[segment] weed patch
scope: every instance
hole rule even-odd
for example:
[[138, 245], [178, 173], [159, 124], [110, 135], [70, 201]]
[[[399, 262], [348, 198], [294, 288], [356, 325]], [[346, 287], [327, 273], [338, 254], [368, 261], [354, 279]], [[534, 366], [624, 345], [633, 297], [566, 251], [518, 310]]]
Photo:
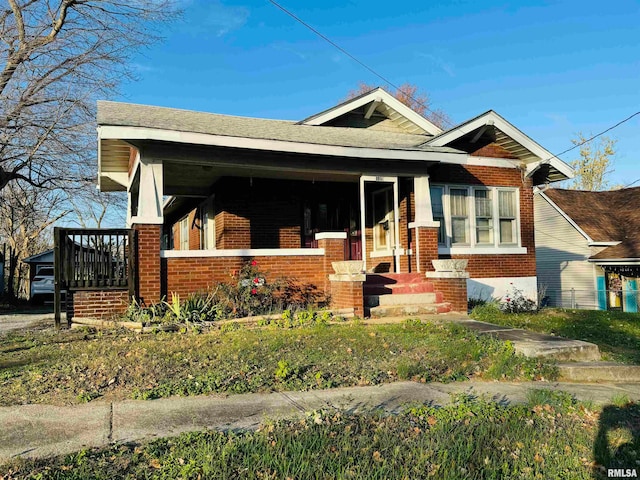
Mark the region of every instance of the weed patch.
[[181, 395], [299, 390], [377, 384], [405, 379], [423, 382], [436, 381], [448, 382], [473, 378], [529, 380], [554, 378], [557, 374], [554, 364], [517, 355], [508, 344], [486, 337], [479, 337], [460, 326], [411, 323], [369, 326], [356, 323], [329, 324], [317, 316], [310, 325], [307, 317], [293, 329], [269, 324], [263, 328], [247, 329], [230, 322], [218, 330], [181, 334], [158, 332], [149, 336], [126, 331], [79, 332], [74, 330], [37, 332], [0, 337], [0, 404], [46, 403], [55, 404], [83, 403], [98, 398], [109, 400], [129, 398], [147, 399]]
[[[436, 478], [450, 480], [467, 478], [582, 479], [606, 478], [606, 466], [636, 465], [637, 421], [640, 417], [640, 408], [635, 404], [626, 408], [606, 407], [601, 411], [593, 411], [566, 396], [541, 394], [527, 405], [505, 405], [466, 395], [456, 395], [450, 405], [438, 408], [427, 405], [411, 405], [398, 415], [390, 416], [375, 413], [348, 414], [335, 410], [312, 411], [301, 419], [265, 423], [255, 432], [223, 432], [209, 431], [183, 434], [171, 439], [161, 439], [140, 445], [118, 445], [107, 449], [85, 450], [72, 455], [37, 461], [19, 460], [0, 467], [0, 475], [7, 479], [40, 478], [70, 479], [75, 478], [181, 478], [190, 479], [205, 478], [228, 479], [244, 478], [351, 479], [379, 479]], [[635, 430], [616, 436], [609, 427], [619, 429], [621, 425], [636, 425]]]

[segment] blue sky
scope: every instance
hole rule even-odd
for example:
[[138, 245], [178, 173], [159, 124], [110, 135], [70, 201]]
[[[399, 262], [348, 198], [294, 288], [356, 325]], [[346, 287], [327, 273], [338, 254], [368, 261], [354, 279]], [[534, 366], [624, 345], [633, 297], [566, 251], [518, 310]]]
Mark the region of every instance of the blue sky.
[[[492, 108], [555, 154], [566, 149], [577, 132], [597, 133], [640, 109], [640, 3], [636, 0], [593, 1], [485, 2], [461, 0], [433, 2], [407, 0], [400, 2], [327, 0], [320, 2], [285, 0], [280, 3], [395, 84], [413, 83], [429, 94], [434, 107], [445, 110], [457, 124]], [[165, 40], [132, 59], [140, 79], [124, 86], [118, 100], [227, 114], [298, 120], [336, 104], [361, 81], [378, 85], [384, 83], [265, 0], [181, 0], [185, 15], [165, 32]], [[640, 178], [640, 115], [609, 134], [619, 141], [612, 182], [622, 185]], [[566, 162], [576, 157], [577, 150], [561, 157]]]

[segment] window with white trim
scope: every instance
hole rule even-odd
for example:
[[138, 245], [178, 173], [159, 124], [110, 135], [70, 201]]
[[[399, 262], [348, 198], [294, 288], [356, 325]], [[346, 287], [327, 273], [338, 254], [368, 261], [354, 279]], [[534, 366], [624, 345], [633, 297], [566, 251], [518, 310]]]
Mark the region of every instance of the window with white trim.
[[468, 188], [449, 188], [449, 204], [450, 218], [448, 223], [450, 224], [450, 241], [451, 245], [469, 245], [469, 227]]
[[430, 188], [431, 203], [433, 215], [433, 220], [440, 223], [438, 231], [438, 244], [443, 246], [446, 242], [446, 233], [444, 217], [444, 206], [443, 202], [444, 188], [439, 186], [435, 186]]
[[499, 203], [499, 209], [500, 235], [500, 244], [506, 244], [513, 245], [518, 243], [517, 237], [517, 215], [516, 192], [512, 190], [501, 190], [498, 191]]
[[503, 187], [449, 185], [430, 185], [430, 191], [432, 208], [434, 221], [439, 221], [440, 225], [438, 242], [440, 247], [489, 248], [511, 247], [520, 246], [519, 219], [519, 196], [517, 188]]
[[476, 235], [475, 240], [476, 244], [491, 245], [493, 244], [493, 218], [492, 191], [488, 189], [474, 189], [475, 211], [475, 227]]

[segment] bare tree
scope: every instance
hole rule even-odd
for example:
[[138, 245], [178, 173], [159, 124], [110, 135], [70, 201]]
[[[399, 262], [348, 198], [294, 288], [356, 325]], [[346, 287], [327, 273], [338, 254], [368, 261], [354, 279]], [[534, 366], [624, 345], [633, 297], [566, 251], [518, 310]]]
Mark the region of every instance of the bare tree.
[[[449, 115], [439, 109], [430, 109], [430, 99], [427, 93], [422, 91], [416, 86], [408, 83], [404, 83], [393, 93], [388, 86], [382, 87], [391, 94], [398, 100], [440, 128], [444, 130], [448, 129], [453, 123]], [[364, 82], [360, 82], [357, 88], [348, 93], [346, 99], [350, 99], [368, 92], [377, 87]]]
[[77, 169], [95, 149], [95, 98], [111, 94], [123, 79], [133, 77], [128, 60], [135, 51], [155, 41], [161, 24], [174, 18], [176, 14], [172, 0], [7, 0], [7, 5], [0, 13], [0, 192], [12, 181], [20, 180], [36, 187], [59, 185], [58, 181], [81, 178], [82, 171]]
[[8, 254], [6, 267], [8, 293], [11, 298], [27, 293], [23, 290], [26, 268], [20, 263], [23, 259], [29, 256], [40, 253], [50, 247], [52, 243], [50, 229], [53, 224], [69, 213], [68, 209], [63, 208], [62, 192], [38, 188], [26, 182], [16, 181], [7, 185], [0, 193], [0, 236], [8, 247]]
[[[74, 223], [83, 228], [102, 228], [107, 224], [114, 227], [124, 227], [127, 214], [127, 192], [99, 192], [93, 179], [80, 181], [77, 188], [64, 190], [63, 195], [67, 206], [71, 210], [65, 221]], [[81, 167], [84, 172], [82, 176], [89, 179], [97, 169], [95, 162], [90, 162]]]

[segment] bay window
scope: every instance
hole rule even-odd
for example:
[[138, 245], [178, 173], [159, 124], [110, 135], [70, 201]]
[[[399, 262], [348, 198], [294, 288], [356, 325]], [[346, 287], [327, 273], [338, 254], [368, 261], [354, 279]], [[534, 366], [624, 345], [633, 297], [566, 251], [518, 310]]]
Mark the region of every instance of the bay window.
[[431, 185], [430, 189], [433, 219], [440, 222], [438, 242], [441, 251], [454, 253], [456, 251], [463, 253], [489, 253], [503, 248], [512, 253], [522, 253], [513, 249], [520, 249], [519, 218], [519, 197], [517, 188], [477, 186], [443, 185]]

